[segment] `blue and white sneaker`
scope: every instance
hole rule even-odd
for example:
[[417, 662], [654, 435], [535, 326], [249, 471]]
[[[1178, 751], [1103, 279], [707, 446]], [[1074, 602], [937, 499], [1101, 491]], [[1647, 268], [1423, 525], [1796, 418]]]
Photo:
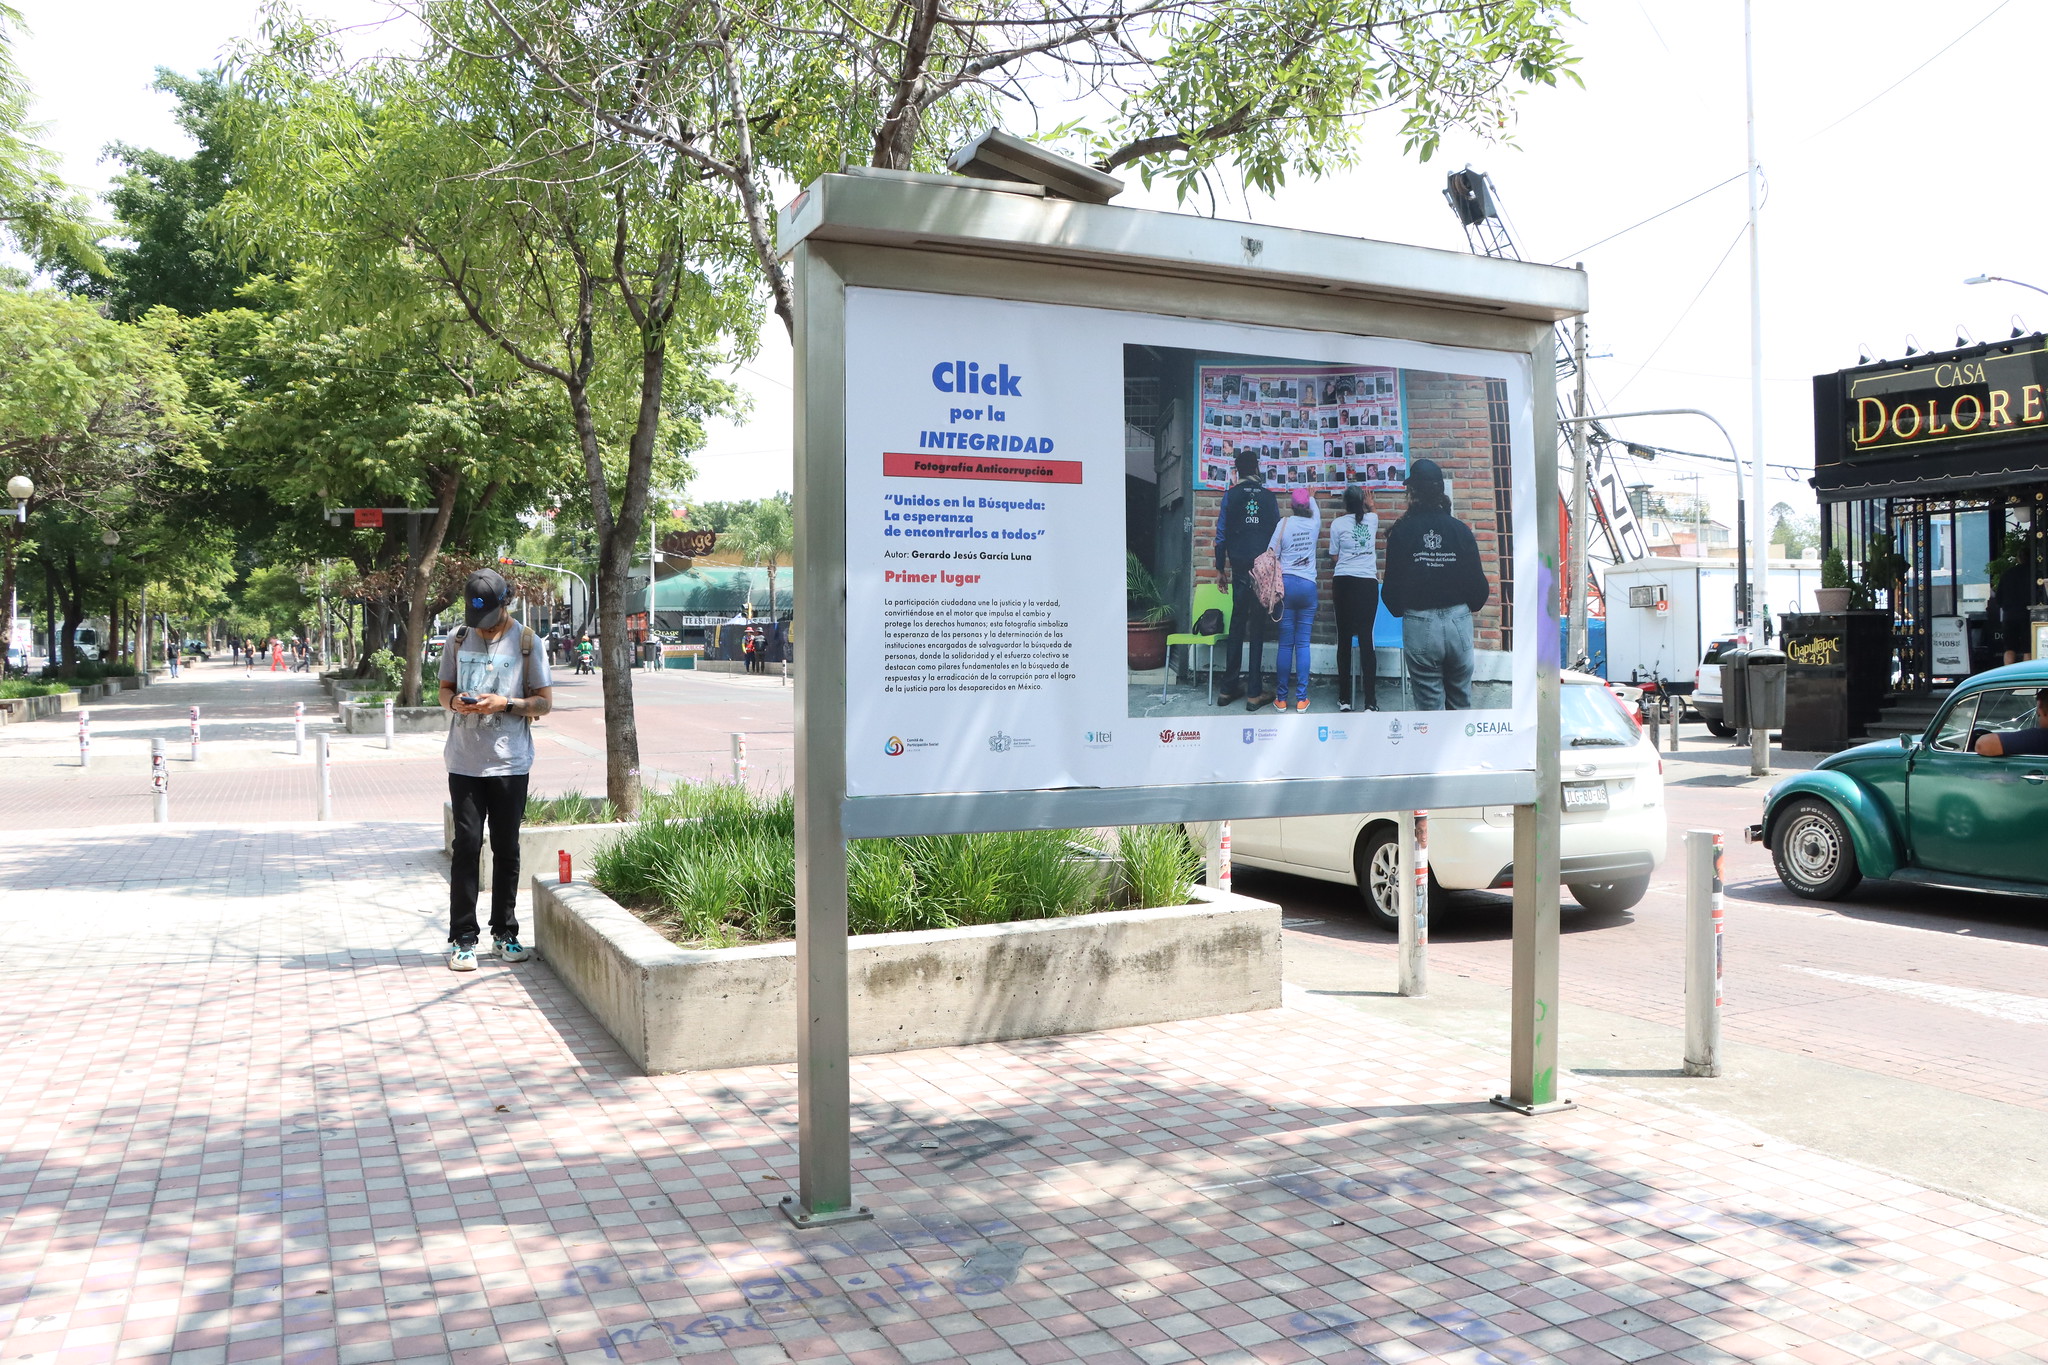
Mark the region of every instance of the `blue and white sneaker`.
[[474, 972], [478, 966], [474, 944], [453, 943], [449, 945], [449, 953], [448, 966], [451, 971], [460, 972]]
[[494, 938], [496, 950], [501, 959], [509, 963], [524, 962], [532, 956], [531, 949], [521, 944], [517, 937]]

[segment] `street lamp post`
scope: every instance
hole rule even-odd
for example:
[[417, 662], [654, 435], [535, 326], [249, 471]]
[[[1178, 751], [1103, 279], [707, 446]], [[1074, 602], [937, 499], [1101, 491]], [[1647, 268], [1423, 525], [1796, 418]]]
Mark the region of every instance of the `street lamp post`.
[[595, 599], [582, 575], [568, 568], [508, 558], [500, 561], [516, 567], [531, 568], [564, 574], [576, 580], [583, 589], [588, 606], [587, 610], [594, 612]]
[[[17, 553], [21, 527], [25, 523], [27, 504], [36, 489], [32, 480], [23, 475], [16, 475], [7, 480], [6, 493], [16, 501], [16, 521], [10, 532], [6, 550], [4, 567], [6, 616], [4, 626], [6, 647], [11, 649], [15, 622], [18, 610], [17, 595]], [[26, 665], [28, 649], [24, 647], [24, 661]]]
[[2048, 295], [2048, 289], [2025, 282], [1999, 276], [1987, 274], [1981, 274], [1964, 280], [1965, 285], [1977, 285], [1992, 282], [2002, 282], [2043, 293]]

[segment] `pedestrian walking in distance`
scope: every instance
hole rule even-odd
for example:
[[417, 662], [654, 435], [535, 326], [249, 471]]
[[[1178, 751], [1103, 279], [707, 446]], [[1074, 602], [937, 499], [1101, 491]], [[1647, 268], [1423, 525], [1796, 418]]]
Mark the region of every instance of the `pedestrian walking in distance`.
[[1403, 653], [1409, 679], [1412, 709], [1422, 711], [1470, 709], [1474, 654], [1474, 615], [1487, 604], [1491, 591], [1472, 530], [1453, 515], [1440, 465], [1427, 458], [1415, 460], [1405, 481], [1410, 505], [1388, 533], [1382, 602], [1391, 614], [1402, 619]]
[[494, 860], [490, 929], [496, 953], [507, 962], [525, 961], [532, 954], [520, 941], [516, 907], [520, 873], [519, 836], [534, 755], [530, 721], [551, 711], [551, 678], [545, 650], [537, 636], [509, 614], [510, 588], [495, 570], [483, 570], [469, 576], [464, 589], [464, 625], [452, 632], [440, 656], [440, 703], [453, 714], [444, 751], [454, 823], [451, 872], [448, 965], [454, 971], [476, 970], [480, 852], [487, 828]]

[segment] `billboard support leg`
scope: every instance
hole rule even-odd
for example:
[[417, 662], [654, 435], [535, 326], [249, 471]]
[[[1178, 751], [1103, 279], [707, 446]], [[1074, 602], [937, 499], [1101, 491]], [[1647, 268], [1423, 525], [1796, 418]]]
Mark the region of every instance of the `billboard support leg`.
[[1428, 933], [1428, 864], [1427, 839], [1428, 815], [1423, 812], [1413, 812], [1399, 819], [1398, 962], [1398, 994], [1413, 997], [1428, 995], [1427, 951]]
[[798, 1193], [781, 1200], [782, 1213], [803, 1229], [873, 1216], [852, 1198], [848, 962], [848, 853], [841, 810], [846, 792], [846, 531], [844, 417], [844, 283], [807, 244], [792, 252], [792, 276], [799, 299], [795, 345], [795, 628], [807, 663], [795, 680], [795, 774]]
[[[1554, 801], [1514, 807], [1514, 862], [1510, 1093], [1492, 1097], [1493, 1104], [1529, 1115], [1574, 1107], [1556, 1093], [1560, 905], [1558, 812]], [[1553, 781], [1546, 790], [1554, 794], [1559, 789]]]

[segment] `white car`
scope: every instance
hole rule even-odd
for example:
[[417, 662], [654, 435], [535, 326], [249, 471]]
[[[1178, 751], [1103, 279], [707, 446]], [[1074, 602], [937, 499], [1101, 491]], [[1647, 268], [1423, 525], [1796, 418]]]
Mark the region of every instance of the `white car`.
[[[1580, 906], [1597, 911], [1628, 910], [1646, 894], [1652, 872], [1667, 854], [1667, 834], [1661, 759], [1641, 729], [1599, 677], [1568, 671], [1560, 676], [1565, 807], [1561, 817], [1561, 879]], [[1364, 900], [1368, 916], [1384, 928], [1397, 928], [1398, 839], [1395, 812], [1232, 821], [1232, 862], [1369, 888]], [[1428, 840], [1432, 891], [1498, 889], [1513, 884], [1513, 807], [1491, 806], [1429, 811]]]

